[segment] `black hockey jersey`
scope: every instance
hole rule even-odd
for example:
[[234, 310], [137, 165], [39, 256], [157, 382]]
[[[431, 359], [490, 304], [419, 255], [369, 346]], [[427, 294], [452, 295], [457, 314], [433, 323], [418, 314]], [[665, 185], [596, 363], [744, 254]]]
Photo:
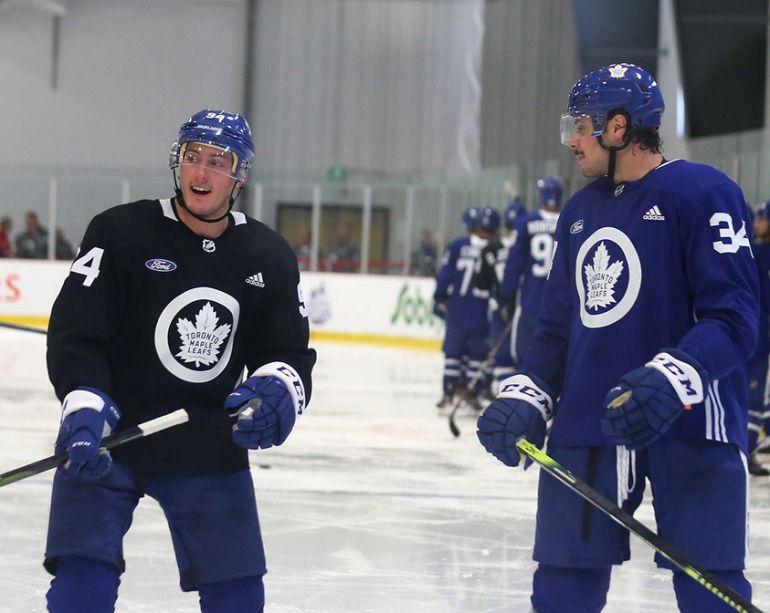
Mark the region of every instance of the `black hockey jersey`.
[[248, 466], [247, 453], [231, 441], [231, 420], [221, 406], [241, 377], [245, 367], [250, 373], [262, 365], [276, 361], [288, 363], [301, 375], [307, 401], [311, 392], [311, 371], [317, 355], [308, 347], [309, 329], [296, 260], [286, 240], [263, 224], [233, 211], [228, 229], [215, 240], [196, 235], [178, 219], [172, 200], [145, 200], [112, 208], [96, 216], [89, 224], [76, 259], [54, 305], [49, 326], [47, 359], [49, 376], [60, 400], [79, 385], [97, 388], [112, 397], [123, 414], [118, 430], [184, 407], [191, 415], [191, 422], [112, 450], [114, 459], [141, 473], [178, 473], [195, 474], [233, 471]]

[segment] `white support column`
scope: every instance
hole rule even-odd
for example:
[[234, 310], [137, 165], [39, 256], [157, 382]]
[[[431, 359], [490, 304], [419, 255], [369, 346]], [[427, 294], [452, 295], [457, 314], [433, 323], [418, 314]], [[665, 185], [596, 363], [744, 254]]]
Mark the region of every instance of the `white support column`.
[[412, 251], [410, 241], [412, 234], [412, 229], [414, 216], [415, 198], [415, 187], [410, 185], [406, 191], [406, 200], [405, 213], [403, 253], [403, 263], [402, 274], [408, 275], [411, 269], [411, 259]]
[[439, 257], [440, 257], [447, 242], [446, 231], [447, 233], [447, 218], [448, 196], [447, 187], [442, 185], [440, 194], [439, 217], [438, 233], [439, 233], [438, 239], [439, 247]]
[[260, 182], [256, 182], [253, 187], [252, 212], [253, 217], [258, 220], [262, 221], [263, 209], [263, 184]]
[[363, 189], [363, 209], [362, 228], [361, 251], [360, 273], [367, 273], [369, 266], [369, 251], [371, 227], [372, 190], [371, 185], [365, 185]]
[[314, 185], [312, 189], [311, 231], [311, 256], [310, 271], [318, 271], [319, 267], [320, 235], [320, 223], [321, 209], [322, 189], [320, 185]]
[[130, 181], [127, 177], [121, 180], [121, 203], [126, 203], [130, 202]]
[[55, 260], [56, 236], [56, 230], [58, 222], [58, 178], [52, 175], [49, 179], [49, 193], [48, 216], [47, 256], [49, 260]]

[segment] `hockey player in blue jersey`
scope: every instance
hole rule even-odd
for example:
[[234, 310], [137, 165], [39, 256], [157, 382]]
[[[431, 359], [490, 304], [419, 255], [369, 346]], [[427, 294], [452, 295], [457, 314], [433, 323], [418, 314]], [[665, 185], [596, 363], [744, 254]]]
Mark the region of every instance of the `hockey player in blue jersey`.
[[551, 176], [538, 180], [539, 210], [517, 218], [514, 228], [512, 241], [498, 293], [498, 298], [506, 312], [512, 313], [513, 321], [510, 349], [515, 363], [519, 362], [530, 342], [541, 303], [542, 292], [550, 265], [554, 242], [553, 238], [560, 210], [563, 190], [561, 182], [556, 177]]
[[[455, 394], [459, 392], [475, 408], [480, 409], [477, 397], [481, 388], [481, 368], [487, 353], [488, 320], [487, 316], [489, 292], [477, 289], [473, 282], [475, 273], [479, 266], [481, 253], [499, 224], [499, 213], [489, 208], [475, 210], [475, 214], [464, 213], [463, 220], [471, 230], [469, 235], [455, 239], [445, 250], [436, 281], [436, 288], [433, 299], [438, 308], [446, 311], [446, 330], [442, 349], [445, 355], [443, 383], [443, 396], [438, 405], [440, 409], [453, 403]], [[462, 363], [467, 357], [467, 369]]]
[[[555, 459], [631, 514], [640, 504], [646, 481], [651, 483], [658, 533], [686, 556], [750, 599], [751, 587], [743, 573], [747, 551], [747, 385], [745, 364], [754, 350], [757, 335], [758, 283], [749, 237], [749, 212], [739, 187], [720, 171], [705, 165], [663, 158], [658, 130], [665, 105], [657, 83], [647, 71], [631, 64], [615, 64], [585, 75], [573, 86], [562, 122], [562, 142], [572, 149], [581, 173], [596, 180], [572, 196], [560, 214], [555, 235], [555, 250], [533, 339], [518, 373], [501, 384], [498, 398], [479, 417], [477, 434], [482, 445], [506, 465], [517, 466], [520, 458], [514, 443], [521, 435], [542, 447], [548, 422], [554, 417], [547, 450]], [[540, 613], [597, 612], [605, 606], [612, 566], [629, 558], [629, 533], [545, 473], [540, 473], [534, 557], [538, 563], [533, 582], [532, 605]], [[656, 564], [673, 570], [673, 587], [681, 611], [704, 613], [731, 610], [727, 604], [657, 555]]]
[[770, 355], [770, 203], [762, 202], [755, 208], [754, 217], [753, 249], [759, 278], [760, 298], [758, 340], [756, 349], [748, 364], [749, 400], [749, 472], [756, 476], [769, 476], [770, 471], [759, 463], [755, 451], [759, 435], [762, 430], [767, 434], [770, 424], [770, 397], [768, 374], [768, 359]]

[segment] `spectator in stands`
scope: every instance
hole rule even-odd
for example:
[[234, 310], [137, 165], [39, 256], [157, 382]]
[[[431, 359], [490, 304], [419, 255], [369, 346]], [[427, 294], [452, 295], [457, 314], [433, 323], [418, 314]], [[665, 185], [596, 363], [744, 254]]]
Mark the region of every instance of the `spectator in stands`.
[[303, 232], [299, 243], [298, 243], [293, 246], [293, 250], [297, 259], [300, 270], [309, 270], [310, 266], [312, 251], [311, 231], [308, 229]]
[[26, 215], [25, 220], [26, 230], [15, 238], [16, 246], [16, 253], [18, 258], [32, 258], [43, 259], [47, 257], [47, 245], [48, 233], [46, 229], [40, 225], [36, 212], [30, 211]]
[[432, 277], [436, 275], [437, 255], [437, 242], [428, 228], [421, 229], [420, 242], [417, 249], [413, 252], [412, 261], [411, 273], [415, 275], [426, 276]]
[[14, 247], [11, 239], [12, 219], [7, 215], [0, 218], [0, 257], [14, 257]]
[[349, 223], [345, 222], [341, 222], [335, 229], [334, 240], [334, 249], [328, 259], [327, 266], [329, 270], [336, 272], [356, 272], [360, 265], [360, 249], [352, 240], [352, 229]]
[[56, 235], [55, 255], [57, 260], [73, 260], [75, 257], [75, 251], [73, 247], [63, 234], [62, 229], [56, 228]]

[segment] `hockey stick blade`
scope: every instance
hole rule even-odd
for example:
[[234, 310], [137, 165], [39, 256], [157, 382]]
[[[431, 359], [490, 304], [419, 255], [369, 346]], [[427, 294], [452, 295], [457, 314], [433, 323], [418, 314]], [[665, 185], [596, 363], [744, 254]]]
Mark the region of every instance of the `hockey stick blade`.
[[18, 324], [12, 323], [13, 322], [0, 321], [0, 327], [21, 331], [31, 332], [39, 334], [46, 335], [47, 334], [47, 330], [40, 328]]
[[[508, 322], [505, 328], [487, 355], [477, 374], [468, 386], [469, 390], [473, 388], [483, 374], [486, 367], [494, 358], [503, 343], [505, 339], [509, 337], [513, 323], [513, 317]], [[459, 437], [461, 433], [455, 419], [458, 410], [462, 403], [462, 398], [458, 398], [448, 418], [448, 425], [451, 432], [455, 438]]]
[[639, 538], [697, 582], [735, 610], [744, 613], [763, 613], [762, 611], [728, 585], [690, 560], [632, 516], [577, 477], [544, 452], [522, 436], [516, 443], [517, 449], [539, 465], [551, 475], [575, 493], [606, 514], [614, 521]]
[[[187, 411], [183, 409], [179, 409], [170, 413], [123, 430], [102, 440], [102, 448], [108, 450], [129, 442], [187, 422], [189, 418]], [[67, 460], [67, 452], [53, 455], [7, 472], [0, 475], [0, 487], [4, 486], [41, 473], [56, 467]]]

